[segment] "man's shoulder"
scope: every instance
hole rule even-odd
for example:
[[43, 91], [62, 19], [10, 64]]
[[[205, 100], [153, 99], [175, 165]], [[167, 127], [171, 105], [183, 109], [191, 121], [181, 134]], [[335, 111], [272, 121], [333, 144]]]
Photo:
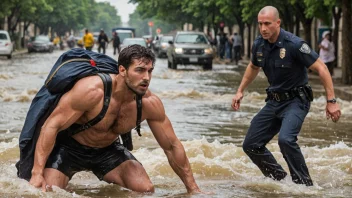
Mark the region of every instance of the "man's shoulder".
[[81, 79], [76, 82], [73, 88], [76, 90], [79, 90], [84, 93], [95, 92], [99, 90], [104, 90], [104, 85], [102, 79], [97, 75], [92, 75], [94, 76], [89, 76]]
[[264, 40], [262, 36], [260, 35], [258, 36], [257, 36], [253, 43], [253, 46], [254, 48], [259, 46], [260, 45], [264, 43]]
[[161, 119], [165, 116], [165, 112], [163, 104], [161, 100], [158, 96], [154, 94], [150, 91], [148, 90], [146, 94], [144, 95], [142, 100], [143, 104], [143, 109], [147, 117], [146, 119], [153, 120], [157, 120]]
[[96, 76], [90, 76], [81, 79], [76, 82], [72, 89], [71, 89], [66, 93], [67, 97], [73, 106], [79, 109], [83, 109], [88, 110], [98, 104], [104, 97], [104, 86], [100, 77]]
[[288, 42], [299, 44], [300, 43], [305, 41], [301, 38], [297, 36], [290, 32], [283, 30], [282, 31], [283, 35], [284, 33], [284, 40]]
[[154, 105], [160, 102], [161, 104], [161, 100], [160, 99], [157, 95], [153, 93], [152, 93], [149, 89], [143, 97], [142, 100], [149, 103], [154, 103]]

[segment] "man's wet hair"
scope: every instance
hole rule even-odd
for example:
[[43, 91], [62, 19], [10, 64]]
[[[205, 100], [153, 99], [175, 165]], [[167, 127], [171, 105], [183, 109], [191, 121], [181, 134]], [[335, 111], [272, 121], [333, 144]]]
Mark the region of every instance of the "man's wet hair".
[[155, 60], [155, 56], [153, 52], [150, 49], [137, 44], [133, 44], [135, 45], [131, 45], [123, 49], [120, 53], [118, 59], [118, 65], [122, 65], [127, 71], [129, 67], [132, 64], [133, 60], [140, 60], [146, 63], [148, 63], [151, 61], [153, 66], [154, 66]]

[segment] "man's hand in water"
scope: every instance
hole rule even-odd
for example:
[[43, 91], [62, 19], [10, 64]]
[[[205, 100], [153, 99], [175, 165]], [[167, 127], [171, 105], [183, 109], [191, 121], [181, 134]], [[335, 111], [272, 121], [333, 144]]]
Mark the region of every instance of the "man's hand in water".
[[42, 174], [32, 174], [32, 176], [29, 182], [31, 185], [37, 188], [42, 188], [42, 190], [43, 192], [52, 191], [52, 190], [51, 186], [47, 185], [47, 184]]

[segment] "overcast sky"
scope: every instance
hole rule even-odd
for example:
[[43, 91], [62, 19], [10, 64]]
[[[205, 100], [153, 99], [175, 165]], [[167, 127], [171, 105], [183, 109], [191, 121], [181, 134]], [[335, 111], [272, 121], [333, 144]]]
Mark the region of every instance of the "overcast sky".
[[123, 23], [127, 23], [129, 19], [129, 14], [133, 13], [136, 8], [136, 4], [128, 3], [129, 0], [96, 0], [96, 2], [108, 2], [111, 4], [109, 5], [115, 6], [118, 11], [118, 15], [120, 15]]

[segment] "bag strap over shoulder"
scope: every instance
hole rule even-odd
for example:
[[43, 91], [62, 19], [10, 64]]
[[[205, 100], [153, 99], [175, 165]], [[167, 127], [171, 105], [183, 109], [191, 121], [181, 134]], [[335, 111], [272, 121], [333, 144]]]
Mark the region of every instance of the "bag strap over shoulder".
[[139, 136], [141, 136], [140, 130], [141, 126], [140, 127], [141, 122], [142, 112], [142, 96], [140, 95], [136, 95], [137, 111], [137, 115], [136, 126], [135, 130], [136, 130]]
[[72, 136], [76, 134], [93, 126], [103, 119], [108, 109], [110, 101], [112, 90], [112, 80], [109, 74], [102, 73], [98, 73], [99, 77], [102, 79], [104, 86], [104, 100], [103, 107], [100, 113], [94, 118], [86, 123], [81, 125], [76, 123], [72, 125], [67, 129], [65, 130], [67, 131], [69, 136]]
[[[93, 126], [99, 122], [103, 119], [108, 109], [110, 101], [112, 90], [112, 80], [109, 74], [102, 73], [98, 73], [98, 74], [102, 80], [104, 85], [104, 102], [103, 107], [101, 111], [96, 117], [84, 124], [77, 124], [75, 123], [65, 130], [68, 132], [68, 136], [72, 136]], [[142, 96], [136, 94], [137, 114], [136, 127], [135, 129], [137, 132], [140, 137], [141, 135], [140, 130], [141, 126], [142, 108]], [[131, 134], [128, 135], [131, 136]]]

